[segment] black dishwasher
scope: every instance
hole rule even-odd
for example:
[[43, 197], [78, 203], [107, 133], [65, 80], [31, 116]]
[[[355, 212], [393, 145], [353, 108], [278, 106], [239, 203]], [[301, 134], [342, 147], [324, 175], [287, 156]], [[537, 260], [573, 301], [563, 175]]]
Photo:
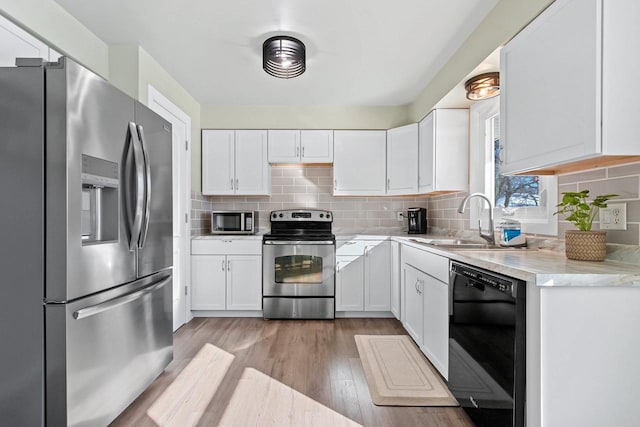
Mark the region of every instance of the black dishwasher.
[[526, 282], [475, 267], [452, 261], [450, 275], [449, 359], [448, 387], [477, 427], [520, 427], [525, 425], [525, 304]]

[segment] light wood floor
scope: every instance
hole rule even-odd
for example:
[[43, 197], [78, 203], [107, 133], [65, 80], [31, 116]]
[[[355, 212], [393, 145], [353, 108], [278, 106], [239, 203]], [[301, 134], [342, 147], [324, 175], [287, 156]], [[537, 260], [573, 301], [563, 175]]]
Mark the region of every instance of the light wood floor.
[[[281, 321], [241, 318], [196, 318], [176, 332], [174, 339], [174, 360], [153, 384], [114, 421], [113, 426], [152, 426], [171, 424], [165, 422], [184, 402], [202, 407], [195, 420], [199, 426], [233, 425], [225, 411], [228, 405], [237, 409], [237, 402], [233, 401], [234, 393], [250, 371], [258, 375], [264, 374], [348, 418], [365, 426], [474, 427], [472, 423], [461, 408], [419, 407], [385, 407], [373, 405], [353, 336], [357, 334], [407, 334], [396, 319], [337, 319], [333, 321]], [[208, 368], [223, 365], [223, 375]], [[254, 398], [258, 402], [262, 395], [257, 389]], [[192, 390], [190, 395], [185, 395], [185, 387]]]

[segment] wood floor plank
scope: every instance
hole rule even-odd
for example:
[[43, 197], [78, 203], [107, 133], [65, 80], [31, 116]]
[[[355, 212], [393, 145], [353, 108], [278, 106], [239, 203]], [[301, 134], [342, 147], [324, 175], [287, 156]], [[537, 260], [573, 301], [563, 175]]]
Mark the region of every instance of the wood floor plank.
[[[239, 416], [276, 417], [273, 406], [283, 399], [301, 406], [302, 411], [292, 411], [290, 419], [303, 424], [289, 424], [297, 426], [347, 425], [346, 418], [365, 426], [385, 426], [474, 427], [462, 408], [384, 407], [373, 406], [353, 335], [407, 335], [400, 323], [394, 319], [337, 319], [333, 321], [267, 320], [256, 318], [196, 318], [179, 329], [174, 336], [174, 360], [153, 384], [113, 422], [114, 427], [170, 425], [161, 419], [157, 424], [147, 413], [153, 406], [169, 420], [179, 416], [187, 423], [202, 426], [216, 426], [220, 425], [241, 426]], [[206, 406], [190, 419], [178, 409], [180, 397], [166, 398], [163, 404], [161, 396], [179, 380], [180, 374], [188, 371], [189, 364], [208, 343], [235, 356], [232, 363]], [[232, 400], [241, 383], [251, 392], [251, 405], [240, 405]], [[249, 388], [243, 376], [248, 368], [258, 372]], [[239, 415], [225, 416], [225, 412], [235, 405]], [[320, 410], [318, 405], [323, 405], [333, 410], [328, 412]], [[281, 386], [269, 385], [271, 379], [279, 382]]]

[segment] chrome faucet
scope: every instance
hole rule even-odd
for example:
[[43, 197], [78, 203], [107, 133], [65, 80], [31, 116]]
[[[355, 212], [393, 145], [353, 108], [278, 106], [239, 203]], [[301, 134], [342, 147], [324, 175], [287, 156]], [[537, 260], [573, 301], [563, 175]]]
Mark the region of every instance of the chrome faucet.
[[480, 237], [484, 239], [491, 245], [495, 245], [494, 225], [493, 214], [493, 207], [491, 202], [488, 197], [481, 193], [473, 193], [466, 196], [461, 203], [458, 209], [458, 213], [462, 214], [465, 210], [467, 204], [470, 199], [474, 197], [478, 197], [484, 199], [488, 203], [489, 207], [489, 234], [484, 234], [482, 231], [481, 223], [480, 219], [478, 220], [479, 232]]

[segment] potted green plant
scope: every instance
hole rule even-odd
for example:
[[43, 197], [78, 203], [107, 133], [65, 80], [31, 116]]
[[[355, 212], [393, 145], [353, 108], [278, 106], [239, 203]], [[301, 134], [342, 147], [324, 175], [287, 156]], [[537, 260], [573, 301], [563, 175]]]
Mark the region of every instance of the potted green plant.
[[565, 233], [565, 251], [567, 258], [576, 260], [593, 261], [601, 261], [605, 259], [606, 255], [606, 231], [599, 230], [595, 232], [591, 230], [594, 218], [599, 208], [607, 207], [607, 201], [612, 198], [619, 196], [615, 194], [608, 194], [596, 196], [592, 201], [588, 201], [589, 195], [589, 190], [584, 190], [580, 192], [563, 192], [562, 202], [557, 205], [558, 210], [553, 214], [566, 214], [566, 220], [572, 222], [579, 230], [567, 230]]

